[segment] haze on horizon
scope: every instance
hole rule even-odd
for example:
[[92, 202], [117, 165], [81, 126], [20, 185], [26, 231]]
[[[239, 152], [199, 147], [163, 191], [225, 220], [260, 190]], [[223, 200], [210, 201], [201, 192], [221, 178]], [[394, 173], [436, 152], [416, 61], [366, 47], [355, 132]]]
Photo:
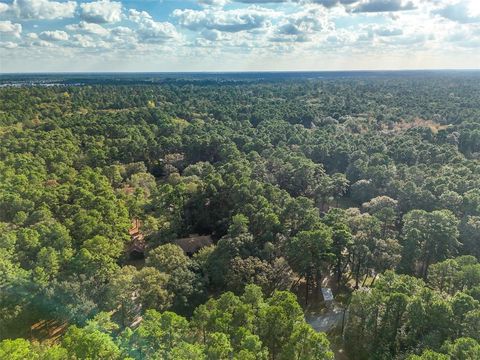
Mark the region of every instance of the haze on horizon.
[[87, 72], [220, 71], [371, 70], [418, 69], [478, 69], [480, 62], [480, 2], [473, 0], [188, 0], [145, 1], [141, 0], [110, 1], [55, 0], [0, 0], [0, 72]]

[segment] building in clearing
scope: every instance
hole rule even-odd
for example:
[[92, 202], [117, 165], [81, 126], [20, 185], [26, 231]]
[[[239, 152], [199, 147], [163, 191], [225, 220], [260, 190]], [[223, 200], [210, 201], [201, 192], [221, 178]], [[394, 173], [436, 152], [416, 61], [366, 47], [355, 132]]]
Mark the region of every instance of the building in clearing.
[[[133, 219], [129, 233], [131, 240], [128, 245], [127, 250], [130, 260], [137, 260], [144, 259], [147, 245], [144, 239], [144, 234], [140, 230], [142, 224], [139, 219]], [[173, 243], [179, 246], [184, 251], [186, 255], [191, 256], [196, 252], [202, 248], [214, 244], [211, 235], [204, 235], [192, 234], [187, 237], [173, 240]]]
[[202, 248], [208, 246], [212, 245], [213, 243], [212, 237], [209, 235], [205, 235], [201, 236], [197, 234], [193, 234], [188, 237], [184, 238], [180, 238], [173, 241], [173, 243], [177, 245], [182, 248], [186, 255], [191, 256], [196, 252]]

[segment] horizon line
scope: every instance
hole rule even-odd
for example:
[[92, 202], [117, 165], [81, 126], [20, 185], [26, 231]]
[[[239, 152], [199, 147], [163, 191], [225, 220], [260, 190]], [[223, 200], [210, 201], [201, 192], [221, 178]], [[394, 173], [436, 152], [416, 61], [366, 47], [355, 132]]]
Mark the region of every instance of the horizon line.
[[174, 71], [38, 71], [16, 72], [0, 72], [0, 76], [7, 75], [51, 75], [74, 74], [230, 74], [253, 73], [323, 73], [346, 72], [398, 72], [441, 71], [439, 72], [450, 71], [454, 72], [461, 71], [480, 71], [480, 68], [417, 68], [411, 69], [407, 68], [405, 69], [359, 69], [317, 70], [237, 70], [215, 71], [210, 71], [202, 70], [196, 71], [192, 70], [180, 71], [182, 70]]

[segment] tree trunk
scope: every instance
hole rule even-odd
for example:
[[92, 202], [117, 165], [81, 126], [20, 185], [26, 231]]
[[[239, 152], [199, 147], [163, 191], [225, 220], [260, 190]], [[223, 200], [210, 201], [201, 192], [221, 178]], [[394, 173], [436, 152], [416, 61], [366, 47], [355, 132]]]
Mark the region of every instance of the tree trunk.
[[355, 289], [358, 289], [359, 288], [360, 268], [361, 268], [360, 261], [357, 266], [357, 268], [355, 274]]
[[425, 259], [423, 263], [422, 270], [422, 276], [423, 280], [427, 281], [428, 270], [430, 263], [430, 254], [428, 254]]
[[308, 305], [308, 299], [309, 287], [309, 283], [310, 275], [308, 275], [306, 276], [305, 293], [305, 305]]
[[341, 280], [342, 276], [341, 264], [341, 260], [340, 259], [337, 261], [336, 268], [336, 269], [337, 285], [340, 285]]
[[362, 287], [364, 287], [366, 282], [368, 278], [368, 272], [367, 274], [366, 272], [365, 277], [362, 283]]
[[387, 221], [385, 220], [382, 227], [382, 238], [385, 239], [387, 225]]

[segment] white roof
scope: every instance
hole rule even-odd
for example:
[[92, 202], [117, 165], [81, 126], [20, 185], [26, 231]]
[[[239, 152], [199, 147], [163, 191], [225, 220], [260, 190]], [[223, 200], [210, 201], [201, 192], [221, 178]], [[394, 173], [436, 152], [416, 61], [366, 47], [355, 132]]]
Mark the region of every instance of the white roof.
[[325, 301], [333, 301], [334, 299], [333, 294], [331, 288], [326, 288], [322, 287], [321, 290], [324, 300]]

